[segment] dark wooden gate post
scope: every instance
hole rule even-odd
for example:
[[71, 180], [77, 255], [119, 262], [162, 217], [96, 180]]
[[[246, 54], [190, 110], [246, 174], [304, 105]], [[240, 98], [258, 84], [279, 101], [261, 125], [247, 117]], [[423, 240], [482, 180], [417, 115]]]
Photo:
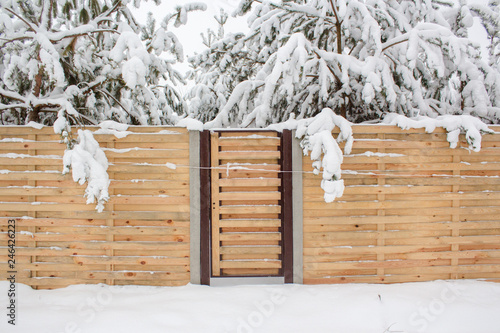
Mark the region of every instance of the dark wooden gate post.
[[293, 283], [293, 221], [292, 170], [292, 132], [289, 130], [284, 130], [282, 134], [282, 215], [281, 213], [282, 221], [282, 257], [283, 259], [282, 264], [285, 283]]
[[210, 146], [210, 131], [205, 130], [200, 133], [200, 267], [200, 281], [202, 285], [210, 285], [211, 266], [210, 263], [211, 252], [210, 243], [210, 228], [211, 206], [211, 190], [210, 177], [211, 173], [210, 166], [211, 157]]

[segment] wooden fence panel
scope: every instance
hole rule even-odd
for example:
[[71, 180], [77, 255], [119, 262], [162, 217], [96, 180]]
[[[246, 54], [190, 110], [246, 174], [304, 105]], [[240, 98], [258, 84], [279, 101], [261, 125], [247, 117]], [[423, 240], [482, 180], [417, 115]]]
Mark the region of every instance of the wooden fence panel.
[[27, 127], [0, 127], [0, 255], [1, 279], [5, 279], [7, 270], [7, 225], [9, 219], [16, 219], [16, 259], [17, 281], [39, 288], [56, 288], [79, 283], [90, 283], [160, 285], [183, 285], [189, 283], [189, 136], [186, 129], [166, 127], [130, 127], [128, 135], [121, 139], [109, 134], [94, 134], [109, 160], [110, 199], [102, 213], [95, 212], [95, 204], [87, 204], [83, 196], [86, 185], [80, 186], [72, 180], [71, 174], [62, 175], [62, 158], [65, 148], [51, 128], [35, 129]]
[[[304, 283], [334, 283], [355, 282], [378, 283], [406, 282], [445, 279], [484, 278], [493, 281], [500, 281], [500, 166], [500, 134], [483, 136], [482, 152], [471, 152], [463, 136], [460, 141], [459, 148], [450, 150], [444, 130], [439, 129], [429, 135], [422, 128], [404, 131], [392, 126], [354, 125], [354, 143], [351, 155], [345, 156], [342, 168], [346, 188], [343, 196], [332, 203], [325, 203], [320, 185], [321, 177], [313, 174], [309, 157], [303, 157], [304, 232]], [[500, 127], [492, 126], [498, 133]]]
[[[320, 176], [313, 175], [309, 157], [303, 157], [303, 201], [304, 283], [330, 283], [353, 282], [388, 283], [448, 279], [481, 278], [500, 282], [500, 134], [484, 135], [481, 152], [471, 152], [462, 136], [458, 149], [450, 149], [443, 129], [428, 134], [422, 129], [404, 131], [392, 126], [355, 125], [353, 152], [344, 159], [342, 176], [346, 185], [344, 196], [329, 204], [324, 202]], [[27, 127], [3, 126], [0, 131], [0, 279], [5, 279], [8, 269], [8, 219], [16, 220], [16, 261], [17, 281], [38, 288], [56, 288], [79, 283], [167, 285], [183, 285], [189, 282], [190, 221], [189, 182], [189, 136], [186, 129], [163, 127], [130, 127], [128, 135], [121, 139], [109, 134], [94, 134], [110, 161], [110, 199], [102, 213], [96, 212], [94, 204], [87, 205], [83, 196], [86, 187], [75, 183], [69, 175], [61, 175], [64, 148], [51, 128], [35, 129]], [[257, 137], [242, 139], [246, 134], [222, 133], [221, 146], [218, 150], [218, 167], [239, 163], [245, 169], [229, 168], [213, 171], [218, 179], [220, 214], [220, 269], [232, 276], [248, 272], [248, 261], [259, 263], [252, 270], [274, 275], [281, 267], [282, 250], [279, 245], [281, 185], [278, 142], [276, 138]], [[248, 154], [248, 144], [266, 152]], [[492, 126], [498, 133], [500, 126]]]

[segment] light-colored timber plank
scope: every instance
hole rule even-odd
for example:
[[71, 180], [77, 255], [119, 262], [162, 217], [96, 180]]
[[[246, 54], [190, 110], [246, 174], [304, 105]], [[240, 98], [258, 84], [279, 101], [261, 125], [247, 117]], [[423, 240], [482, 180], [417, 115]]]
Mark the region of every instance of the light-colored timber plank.
[[108, 167], [108, 172], [127, 173], [135, 174], [140, 173], [138, 174], [145, 173], [161, 173], [184, 174], [189, 174], [189, 167], [180, 167], [173, 169], [165, 164], [152, 164], [148, 165], [139, 163], [135, 164], [123, 163], [116, 162]]
[[105, 250], [109, 249], [120, 250], [135, 250], [166, 251], [189, 250], [189, 245], [184, 242], [162, 242], [158, 241], [142, 242], [131, 241], [97, 242], [89, 242], [75, 241], [73, 242], [63, 241], [56, 244], [40, 242], [39, 246], [53, 246], [66, 247], [77, 250], [80, 249], [96, 249]]
[[247, 228], [252, 227], [256, 228], [267, 227], [281, 227], [281, 219], [261, 219], [245, 220], [241, 220], [235, 219], [237, 220], [220, 220], [220, 227], [225, 228]]
[[282, 181], [278, 178], [251, 179], [246, 179], [242, 178], [240, 179], [220, 179], [218, 184], [222, 187], [259, 187], [280, 186]]
[[[351, 202], [335, 201], [331, 203], [319, 202], [304, 202], [304, 210], [319, 210], [317, 209], [327, 210], [334, 209], [332, 210], [345, 209], [380, 209], [403, 208], [408, 208], [415, 207], [415, 201], [407, 201], [400, 200], [396, 201], [387, 201], [371, 202], [367, 201]], [[440, 200], [418, 202], [421, 208], [450, 207], [449, 198], [447, 202], [446, 199], [444, 202]]]
[[108, 226], [86, 227], [61, 227], [43, 226], [38, 228], [38, 233], [57, 233], [66, 234], [99, 235], [189, 235], [189, 228], [184, 227], [122, 227]]
[[219, 194], [220, 200], [231, 200], [229, 201], [236, 200], [281, 200], [281, 193], [277, 191], [273, 192], [268, 191], [266, 192], [223, 192]]
[[265, 130], [263, 131], [255, 130], [251, 132], [245, 131], [219, 131], [221, 140], [228, 140], [240, 138], [243, 139], [251, 139], [264, 138], [262, 139], [274, 138], [279, 139], [278, 137], [278, 133], [273, 131]]
[[277, 241], [281, 240], [281, 233], [277, 232], [275, 233], [220, 233], [220, 241]]
[[273, 159], [279, 159], [282, 154], [278, 151], [226, 151], [222, 152], [219, 152], [219, 159], [223, 160], [240, 159], [250, 160]]
[[157, 265], [168, 266], [185, 265], [189, 265], [189, 258], [147, 257], [104, 257], [82, 256], [74, 256], [73, 258], [74, 262], [78, 265], [88, 265], [111, 264], [133, 264], [145, 267], [148, 265]]
[[229, 246], [231, 247], [224, 246], [226, 247], [221, 247], [221, 251], [220, 249], [221, 254], [281, 254], [281, 247], [279, 246], [262, 246], [258, 247], [238, 246]]
[[281, 261], [277, 260], [273, 261], [264, 261], [252, 260], [248, 260], [246, 261], [221, 261], [220, 264], [221, 269], [230, 268], [281, 268]]
[[280, 145], [280, 139], [277, 137], [271, 138], [273, 137], [265, 138], [243, 138], [245, 137], [237, 138], [225, 137], [219, 141], [220, 147], [233, 147], [244, 146], [242, 147], [251, 146], [261, 147], [264, 146], [274, 146], [276, 147]]
[[[54, 211], [91, 211], [95, 210], [94, 204], [86, 204], [84, 203], [80, 204], [74, 203], [64, 204], [52, 203], [39, 202], [35, 203], [0, 203], [0, 210], [9, 211], [35, 211], [39, 212]], [[135, 211], [135, 212], [143, 210], [148, 211], [182, 213], [189, 212], [189, 205], [134, 205], [130, 204], [128, 205], [117, 205], [116, 210], [121, 212], [130, 211]]]
[[275, 205], [277, 206], [269, 206], [263, 205], [261, 206], [221, 206], [219, 210], [220, 215], [221, 214], [273, 214], [277, 214], [281, 213], [281, 206]]
[[[86, 211], [37, 211], [38, 217], [43, 218], [70, 218], [107, 219], [111, 218], [118, 219], [133, 219], [156, 220], [164, 219], [166, 220], [189, 221], [189, 213], [170, 212], [162, 211], [124, 211], [126, 212], [118, 211], [108, 212], [104, 211], [100, 213], [92, 210], [88, 210]], [[10, 214], [11, 217], [16, 215]]]
[[147, 281], [148, 280], [164, 280], [168, 281], [173, 280], [189, 280], [190, 276], [189, 272], [185, 273], [165, 272], [160, 271], [144, 272], [137, 271], [121, 272], [78, 272], [75, 277], [86, 280], [95, 279], [126, 279], [124, 280], [138, 279]]

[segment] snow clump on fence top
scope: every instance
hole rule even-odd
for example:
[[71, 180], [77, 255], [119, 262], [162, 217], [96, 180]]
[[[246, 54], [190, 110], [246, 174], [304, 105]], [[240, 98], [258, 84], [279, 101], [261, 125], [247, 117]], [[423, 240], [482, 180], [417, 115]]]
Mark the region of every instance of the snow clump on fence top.
[[443, 128], [448, 132], [447, 139], [450, 144], [450, 148], [456, 148], [458, 143], [460, 133], [464, 132], [470, 149], [477, 152], [481, 149], [482, 133], [494, 133], [487, 125], [477, 118], [469, 115], [449, 115], [439, 116], [436, 118], [431, 118], [423, 116], [408, 118], [402, 115], [396, 114], [389, 114], [384, 118], [383, 123], [397, 126], [404, 130], [414, 128], [425, 128], [426, 133], [432, 133], [438, 126]]
[[[65, 118], [59, 117], [54, 126], [54, 132], [61, 135], [63, 141], [68, 147], [64, 153], [63, 160], [64, 168], [62, 173], [65, 174], [72, 170], [72, 180], [82, 185], [87, 181], [87, 185], [84, 196], [87, 198], [87, 204], [93, 203], [97, 201], [96, 210], [101, 213], [104, 209], [104, 205], [109, 199], [109, 194], [108, 190], [110, 182], [108, 172], [107, 174], [108, 164], [107, 157], [95, 139], [91, 131], [79, 129], [77, 140], [72, 139], [71, 130]], [[103, 127], [110, 126], [108, 121]]]
[[[344, 191], [344, 183], [341, 177], [341, 165], [343, 161], [343, 154], [337, 142], [346, 142], [344, 149], [345, 154], [350, 154], [352, 148], [353, 140], [351, 123], [344, 118], [335, 114], [330, 108], [324, 108], [319, 114], [312, 118], [297, 120], [292, 116], [286, 122], [270, 125], [268, 128], [272, 130], [282, 131], [284, 129], [296, 129], [296, 138], [302, 138], [301, 145], [305, 155], [310, 154], [315, 174], [319, 174], [321, 169], [323, 169], [321, 187], [325, 191], [324, 198], [326, 202], [332, 202], [337, 198], [342, 196]], [[333, 137], [332, 132], [335, 128], [339, 126], [340, 132], [336, 141]]]
[[[349, 155], [353, 146], [354, 141], [352, 123], [340, 116], [335, 114], [331, 108], [324, 108], [319, 114], [312, 118], [298, 120], [291, 116], [287, 121], [268, 126], [267, 129], [281, 132], [285, 129], [296, 130], [296, 138], [301, 139], [301, 146], [305, 156], [310, 154], [314, 174], [322, 174], [321, 187], [324, 191], [324, 202], [332, 202], [343, 195], [344, 189], [344, 182], [341, 178], [342, 170], [343, 154], [338, 144], [345, 141], [344, 154]], [[76, 141], [69, 138], [69, 130], [66, 123], [55, 122], [54, 127], [55, 131], [63, 136], [64, 140], [68, 147], [64, 155], [64, 169], [63, 173], [67, 173], [71, 167], [74, 181], [80, 184], [88, 183], [85, 195], [88, 204], [97, 201], [96, 209], [101, 212], [109, 197], [108, 191], [109, 179], [107, 172], [108, 162], [104, 153], [90, 131], [78, 130], [78, 137]], [[465, 133], [466, 138], [472, 150], [477, 152], [481, 150], [482, 133], [494, 133], [487, 125], [477, 118], [466, 115], [448, 115], [431, 118], [423, 116], [410, 118], [397, 114], [388, 114], [381, 123], [398, 126], [404, 130], [414, 128], [425, 128], [426, 133], [431, 133], [438, 127], [444, 128], [448, 133], [447, 138], [451, 148], [457, 148], [460, 133]], [[176, 126], [188, 128], [190, 130], [202, 130], [213, 125], [202, 123], [193, 119], [185, 118], [177, 122]], [[121, 137], [120, 132], [127, 130], [127, 126], [118, 127], [108, 121], [98, 130]], [[336, 126], [340, 131], [335, 140], [332, 133]]]

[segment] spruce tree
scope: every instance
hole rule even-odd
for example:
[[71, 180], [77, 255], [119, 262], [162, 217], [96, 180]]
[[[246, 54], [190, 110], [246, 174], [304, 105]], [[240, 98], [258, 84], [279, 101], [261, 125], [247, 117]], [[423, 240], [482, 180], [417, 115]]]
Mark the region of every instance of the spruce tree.
[[[186, 23], [186, 14], [191, 10], [205, 9], [203, 4], [181, 6], [158, 25], [151, 17], [146, 25], [138, 24], [129, 6], [130, 0], [0, 0], [0, 102], [1, 124], [23, 124], [30, 121], [53, 124], [57, 118], [63, 118], [73, 124], [95, 124], [107, 119], [130, 124], [159, 124], [175, 122], [176, 114], [184, 111], [184, 102], [173, 86], [178, 82], [183, 82], [183, 78], [174, 68], [174, 63], [183, 59], [182, 45], [168, 27], [173, 24], [177, 26]], [[132, 5], [139, 6], [141, 0], [135, 0]]]
[[190, 60], [197, 75], [197, 83], [188, 97], [192, 115], [202, 120], [211, 120], [207, 126], [223, 127], [227, 126], [260, 127], [287, 120], [292, 114], [298, 119], [314, 116], [326, 107], [354, 122], [381, 118], [389, 111], [411, 116], [425, 115], [433, 117], [446, 114], [471, 114], [489, 122], [499, 122], [500, 112], [495, 104], [500, 98], [497, 82], [500, 78], [499, 68], [481, 61], [477, 47], [469, 38], [467, 29], [472, 21], [471, 11], [467, 4], [444, 0], [349, 0], [291, 0], [276, 2], [242, 0], [237, 11], [238, 15], [248, 14], [249, 31], [246, 35], [230, 34]]

